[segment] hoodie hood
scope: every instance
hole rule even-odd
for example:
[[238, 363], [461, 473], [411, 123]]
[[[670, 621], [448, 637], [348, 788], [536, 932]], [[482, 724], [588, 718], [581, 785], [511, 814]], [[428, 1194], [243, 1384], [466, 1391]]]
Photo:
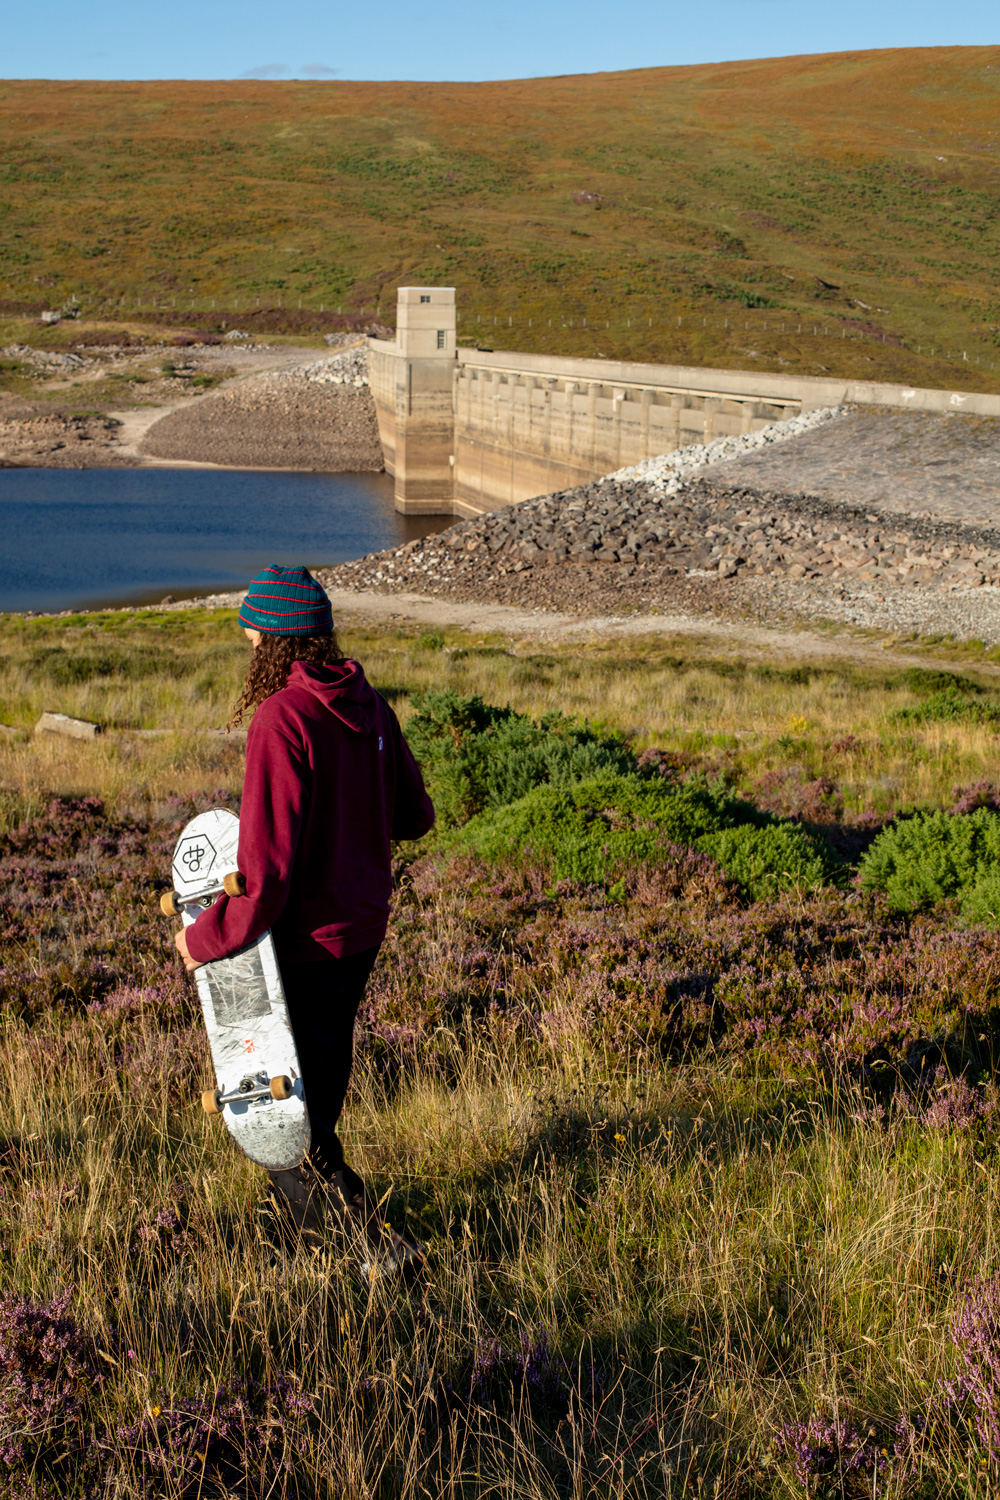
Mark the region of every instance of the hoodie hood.
[[376, 693], [366, 679], [361, 663], [349, 659], [337, 664], [316, 666], [300, 660], [293, 663], [289, 672], [286, 688], [304, 691], [320, 701], [325, 708], [349, 728], [364, 735], [373, 729], [376, 717]]

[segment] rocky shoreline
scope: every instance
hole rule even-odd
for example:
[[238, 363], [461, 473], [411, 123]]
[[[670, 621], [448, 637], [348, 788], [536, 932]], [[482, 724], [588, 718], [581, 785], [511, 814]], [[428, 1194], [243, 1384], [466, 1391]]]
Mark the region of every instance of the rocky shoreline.
[[[225, 347], [143, 349], [140, 353], [115, 347], [56, 355], [17, 348], [5, 350], [43, 375], [50, 393], [72, 385], [75, 400], [99, 405], [93, 396], [109, 378], [131, 399], [128, 408], [80, 411], [59, 400], [32, 400], [4, 393], [0, 402], [0, 467], [96, 468], [174, 464], [344, 472], [379, 472], [384, 466], [374, 404], [368, 388], [365, 347], [360, 345], [303, 360], [301, 350], [284, 351], [231, 344]], [[198, 395], [198, 382], [217, 380], [229, 377], [212, 395]], [[233, 375], [233, 366], [251, 365], [249, 373]]]
[[82, 413], [46, 404], [10, 398], [0, 406], [0, 469], [29, 467], [76, 468], [133, 467], [140, 461], [136, 456], [122, 451], [119, 419], [99, 413]]
[[[326, 586], [388, 593], [417, 591], [433, 596], [572, 612], [700, 611], [765, 619], [821, 618], [891, 630], [965, 634], [1000, 642], [1000, 531], [945, 516], [908, 515], [893, 504], [877, 510], [814, 494], [771, 491], [731, 482], [736, 460], [787, 437], [779, 460], [794, 468], [796, 443], [804, 441], [801, 418], [777, 426], [768, 438], [731, 439], [713, 467], [707, 448], [683, 450], [599, 481], [459, 523], [436, 536], [323, 571]], [[828, 442], [840, 423], [842, 440], [849, 442], [852, 413], [816, 414]]]

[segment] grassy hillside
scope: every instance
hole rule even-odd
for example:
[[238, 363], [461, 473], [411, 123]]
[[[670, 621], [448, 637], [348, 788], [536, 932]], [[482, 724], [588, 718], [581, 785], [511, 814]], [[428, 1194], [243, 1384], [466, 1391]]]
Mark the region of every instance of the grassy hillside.
[[1000, 47], [880, 51], [498, 83], [1, 83], [0, 88], [0, 296], [11, 316], [77, 295], [88, 319], [193, 321], [308, 332], [363, 314], [391, 322], [399, 282], [455, 284], [466, 336], [503, 347], [883, 377], [988, 389], [1000, 383], [998, 253]]
[[[177, 832], [195, 808], [238, 801], [242, 747], [200, 732], [224, 719], [248, 655], [231, 612], [147, 612], [0, 621], [0, 719], [21, 727], [0, 736], [0, 1071], [0, 1420], [2, 1496], [198, 1500], [500, 1500], [689, 1500], [989, 1500], [1000, 1469], [1000, 1090], [1000, 935], [997, 918], [972, 926], [948, 899], [899, 913], [875, 891], [838, 883], [754, 900], [711, 855], [674, 844], [617, 883], [553, 877], [543, 858], [456, 852], [439, 833], [401, 853], [392, 925], [363, 1006], [344, 1133], [350, 1159], [428, 1250], [427, 1276], [409, 1293], [387, 1278], [363, 1285], [341, 1234], [322, 1251], [281, 1240], [263, 1207], [265, 1181], [196, 1103], [211, 1078], [201, 1017], [157, 906]], [[594, 715], [644, 757], [646, 785], [698, 798], [735, 791], [832, 844], [850, 864], [893, 815], [935, 805], [996, 815], [997, 678], [987, 661], [952, 672], [842, 661], [742, 662], [716, 642], [633, 641], [513, 650], [495, 636], [348, 627], [344, 637], [419, 737], [418, 690], [447, 687], [540, 716], [554, 709]], [[171, 731], [162, 738], [116, 732], [88, 743], [28, 732], [41, 705]], [[431, 748], [424, 762], [439, 802], [447, 759]]]

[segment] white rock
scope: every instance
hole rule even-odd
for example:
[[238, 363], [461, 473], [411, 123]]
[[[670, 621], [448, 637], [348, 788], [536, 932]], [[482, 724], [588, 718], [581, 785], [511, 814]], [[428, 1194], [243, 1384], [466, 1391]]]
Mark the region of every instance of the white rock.
[[703, 468], [734, 460], [763, 447], [792, 438], [846, 414], [847, 407], [821, 408], [740, 436], [727, 436], [706, 444], [694, 444], [616, 471], [604, 477], [600, 482], [643, 481], [664, 495], [675, 494], [687, 478]]

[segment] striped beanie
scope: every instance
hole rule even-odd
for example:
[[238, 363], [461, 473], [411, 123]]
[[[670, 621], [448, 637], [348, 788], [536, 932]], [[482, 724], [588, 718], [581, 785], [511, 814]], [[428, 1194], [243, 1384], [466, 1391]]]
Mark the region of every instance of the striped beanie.
[[331, 604], [323, 588], [304, 567], [284, 568], [271, 564], [251, 580], [238, 616], [240, 624], [263, 632], [281, 634], [323, 634], [331, 632], [333, 623]]

